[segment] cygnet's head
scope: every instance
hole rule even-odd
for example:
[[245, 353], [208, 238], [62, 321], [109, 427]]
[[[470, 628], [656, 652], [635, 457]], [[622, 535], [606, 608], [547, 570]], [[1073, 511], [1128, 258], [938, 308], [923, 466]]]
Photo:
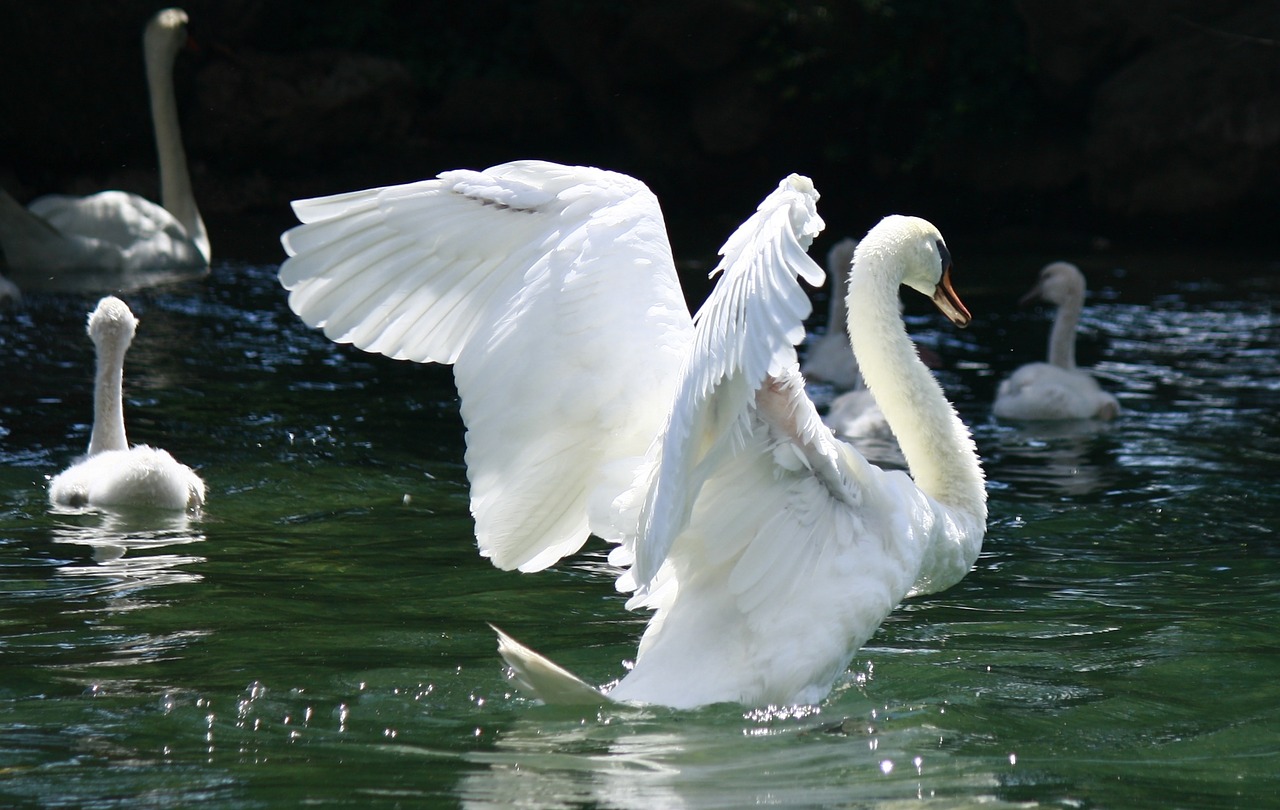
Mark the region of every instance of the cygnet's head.
[[1036, 285], [1019, 302], [1025, 304], [1035, 300], [1042, 300], [1055, 305], [1061, 305], [1072, 300], [1083, 300], [1086, 288], [1085, 278], [1077, 266], [1068, 262], [1061, 261], [1047, 264], [1041, 271]]
[[188, 16], [184, 10], [177, 8], [167, 8], [156, 13], [147, 24], [144, 33], [144, 49], [146, 53], [163, 56], [171, 60], [186, 43], [188, 38], [187, 32]]
[[951, 256], [937, 227], [922, 218], [898, 215], [890, 215], [873, 227], [859, 244], [855, 253], [855, 263], [860, 264], [867, 259], [875, 260], [876, 264], [901, 274], [900, 283], [926, 295], [957, 326], [967, 326], [972, 317], [952, 287], [950, 277], [952, 266]]
[[124, 302], [113, 296], [107, 296], [102, 299], [88, 317], [87, 332], [95, 346], [122, 344], [127, 347], [135, 335], [138, 321]]

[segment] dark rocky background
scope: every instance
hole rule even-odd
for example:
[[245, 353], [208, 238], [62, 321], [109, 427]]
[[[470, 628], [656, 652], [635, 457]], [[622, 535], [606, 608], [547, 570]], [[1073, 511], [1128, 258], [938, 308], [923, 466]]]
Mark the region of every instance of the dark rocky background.
[[[781, 177], [794, 170], [814, 177], [830, 238], [861, 233], [885, 212], [915, 213], [932, 219], [950, 239], [1073, 250], [1100, 245], [1253, 245], [1262, 250], [1274, 235], [1280, 182], [1280, 3], [1275, 0], [995, 0], [792, 2], [776, 0], [665, 0], [621, 3], [580, 0], [413, 2], [405, 0], [188, 0], [197, 50], [179, 57], [178, 94], [195, 187], [218, 257], [276, 260], [289, 199], [428, 177], [442, 170], [537, 157], [621, 170], [645, 180], [662, 198], [678, 254], [708, 255]], [[0, 183], [24, 201], [41, 193], [124, 188], [155, 196], [157, 183], [141, 58], [141, 26], [162, 3], [151, 0], [35, 2], [0, 0]]]

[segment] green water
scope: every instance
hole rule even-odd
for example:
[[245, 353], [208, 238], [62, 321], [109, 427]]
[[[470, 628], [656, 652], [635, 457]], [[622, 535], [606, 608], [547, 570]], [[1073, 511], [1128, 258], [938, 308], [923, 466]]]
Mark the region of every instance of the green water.
[[976, 432], [990, 482], [991, 521], [983, 557], [959, 587], [903, 606], [884, 625], [825, 703], [803, 711], [619, 709], [585, 715], [534, 706], [512, 692], [486, 622], [495, 622], [596, 683], [618, 677], [644, 624], [614, 591], [601, 543], [556, 569], [532, 576], [497, 571], [475, 553], [467, 507], [462, 430], [449, 370], [398, 363], [329, 344], [288, 314], [271, 266], [221, 264], [205, 282], [124, 296], [142, 322], [126, 368], [126, 413], [132, 441], [158, 443], [201, 471], [211, 489], [207, 512], [192, 521], [50, 511], [45, 483], [87, 443], [92, 357], [82, 323], [96, 296], [36, 295], [0, 321], [0, 805], [22, 807], [649, 807], [1280, 807], [1280, 537], [1280, 329], [1280, 289], [1247, 279], [1150, 291], [1130, 277], [1104, 276], [1086, 314], [1081, 354], [1127, 409], [1108, 429], [1015, 428], [994, 423], [986, 411], [998, 376], [1043, 351], [1045, 313], [1012, 309], [1023, 282], [960, 288], [978, 322], [962, 334], [911, 308], [911, 330], [947, 361], [940, 377]]

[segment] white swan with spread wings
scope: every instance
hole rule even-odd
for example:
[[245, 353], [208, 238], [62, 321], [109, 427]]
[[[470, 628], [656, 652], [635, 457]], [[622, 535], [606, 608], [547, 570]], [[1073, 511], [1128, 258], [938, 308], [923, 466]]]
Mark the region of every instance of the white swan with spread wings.
[[294, 312], [334, 340], [406, 360], [453, 363], [468, 435], [466, 457], [479, 549], [499, 567], [538, 570], [575, 551], [592, 533], [618, 543], [610, 559], [624, 568], [618, 586], [634, 592], [627, 606], [654, 610], [632, 669], [605, 695], [502, 633], [499, 647], [521, 681], [548, 702], [628, 701], [688, 707], [728, 701], [752, 705], [811, 703], [822, 699], [868, 637], [905, 595], [947, 588], [966, 574], [981, 548], [986, 513], [984, 482], [971, 436], [915, 353], [898, 312], [898, 289], [903, 283], [928, 295], [960, 326], [970, 318], [949, 286], [950, 258], [939, 232], [924, 220], [894, 216], [878, 224], [860, 244], [850, 280], [850, 330], [863, 372], [899, 436], [913, 475], [876, 469], [824, 427], [803, 386], [795, 352], [810, 305], [797, 276], [817, 286], [824, 273], [804, 252], [821, 226], [812, 182], [795, 174], [785, 179], [724, 245], [714, 292], [692, 320], [685, 307], [657, 200], [645, 186], [625, 174], [522, 160], [481, 171], [450, 171], [432, 180], [294, 203], [302, 224], [284, 235], [288, 258], [279, 272]]

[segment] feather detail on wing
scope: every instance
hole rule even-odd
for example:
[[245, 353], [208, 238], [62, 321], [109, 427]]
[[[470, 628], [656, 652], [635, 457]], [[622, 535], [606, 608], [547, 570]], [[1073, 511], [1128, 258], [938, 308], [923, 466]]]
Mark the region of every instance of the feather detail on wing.
[[481, 171], [449, 171], [432, 180], [294, 203], [301, 224], [283, 236], [289, 258], [279, 272], [294, 312], [332, 339], [395, 358], [453, 364], [468, 433], [466, 458], [480, 551], [500, 567], [539, 570], [580, 547], [592, 529], [588, 516], [588, 499], [610, 500], [592, 491], [601, 485], [624, 490], [663, 422], [692, 331], [656, 198], [640, 181], [608, 171], [522, 160]]
[[[758, 388], [770, 377], [778, 377], [796, 364], [795, 346], [804, 338], [803, 322], [812, 306], [796, 275], [817, 286], [824, 282], [824, 272], [805, 252], [824, 224], [816, 212], [817, 193], [809, 179], [791, 174], [760, 205], [755, 213], [730, 237], [721, 250], [722, 260], [711, 275], [721, 275], [716, 287], [695, 318], [694, 345], [685, 366], [663, 439], [661, 453], [642, 509], [632, 571], [622, 587], [643, 587], [654, 577], [678, 534], [686, 526], [703, 483], [725, 455], [743, 447], [751, 429], [748, 420]], [[629, 551], [624, 549], [616, 559], [623, 559]]]

